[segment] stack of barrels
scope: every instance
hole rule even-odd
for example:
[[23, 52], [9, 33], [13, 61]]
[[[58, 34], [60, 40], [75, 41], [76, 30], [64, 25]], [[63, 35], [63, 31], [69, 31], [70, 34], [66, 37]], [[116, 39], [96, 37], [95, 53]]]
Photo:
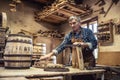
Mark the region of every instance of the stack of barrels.
[[30, 36], [25, 35], [21, 34], [10, 34], [7, 40], [7, 41], [4, 54], [4, 64], [5, 68], [11, 68], [15, 69], [15, 68], [19, 69], [26, 68], [30, 68], [32, 59], [32, 54], [33, 50], [32, 52], [33, 48], [32, 41], [32, 37]]

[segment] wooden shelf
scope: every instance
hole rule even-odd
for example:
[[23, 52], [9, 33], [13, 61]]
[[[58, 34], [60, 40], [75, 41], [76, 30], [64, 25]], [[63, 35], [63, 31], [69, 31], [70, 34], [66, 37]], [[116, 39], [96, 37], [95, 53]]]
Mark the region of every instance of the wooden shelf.
[[98, 25], [98, 30], [99, 34], [98, 32], [98, 38], [100, 45], [104, 46], [107, 45], [111, 45], [109, 44], [113, 43], [113, 26], [112, 22], [108, 22], [106, 23], [102, 23]]
[[70, 16], [75, 15], [80, 15], [86, 13], [86, 11], [81, 9], [79, 8], [81, 7], [77, 7], [77, 5], [69, 3], [66, 1], [62, 1], [62, 2], [57, 3], [59, 4], [54, 4], [53, 2], [53, 5], [49, 7], [45, 7], [47, 8], [42, 11], [38, 11], [35, 15], [35, 20], [38, 21], [44, 21], [52, 23], [56, 23], [56, 24], [66, 21]]

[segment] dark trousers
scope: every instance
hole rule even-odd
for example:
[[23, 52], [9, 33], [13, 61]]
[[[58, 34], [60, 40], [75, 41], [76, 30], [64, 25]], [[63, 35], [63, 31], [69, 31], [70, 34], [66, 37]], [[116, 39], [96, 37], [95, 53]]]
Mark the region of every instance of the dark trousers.
[[96, 80], [95, 77], [95, 75], [91, 74], [93, 75], [74, 75], [72, 76], [72, 80]]

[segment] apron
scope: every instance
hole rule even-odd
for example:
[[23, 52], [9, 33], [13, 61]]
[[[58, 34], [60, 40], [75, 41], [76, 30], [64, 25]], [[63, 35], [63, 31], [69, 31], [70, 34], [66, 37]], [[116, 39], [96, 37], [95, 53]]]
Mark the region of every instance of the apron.
[[[93, 54], [93, 50], [91, 50], [88, 48], [86, 48], [82, 47], [82, 51], [84, 64], [84, 67], [88, 68], [89, 67], [94, 67], [95, 65], [95, 59]], [[74, 35], [72, 37], [71, 41], [72, 43], [77, 42], [84, 42], [84, 40], [82, 38], [82, 34], [79, 36], [81, 37], [76, 39]], [[72, 48], [72, 50], [73, 50], [73, 49]]]

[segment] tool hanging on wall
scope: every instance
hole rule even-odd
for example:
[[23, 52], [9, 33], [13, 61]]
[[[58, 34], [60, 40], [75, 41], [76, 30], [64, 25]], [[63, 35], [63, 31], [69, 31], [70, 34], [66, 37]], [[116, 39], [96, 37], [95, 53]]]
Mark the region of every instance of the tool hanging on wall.
[[99, 9], [94, 11], [95, 12], [99, 12], [99, 14], [105, 14], [104, 7], [103, 7]]
[[94, 4], [97, 5], [99, 4], [99, 6], [102, 6], [106, 4], [107, 3], [103, 0], [99, 0]]
[[118, 0], [112, 0], [112, 1], [110, 5], [105, 14], [104, 17], [106, 17], [106, 16], [114, 3], [115, 3], [115, 5], [120, 1]]

